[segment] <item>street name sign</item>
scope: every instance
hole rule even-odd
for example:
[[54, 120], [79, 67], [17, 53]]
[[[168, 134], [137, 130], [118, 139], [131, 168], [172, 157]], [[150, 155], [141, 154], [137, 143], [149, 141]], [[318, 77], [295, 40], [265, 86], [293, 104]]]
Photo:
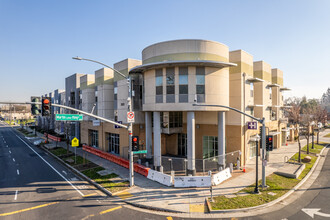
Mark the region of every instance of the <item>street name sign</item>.
[[257, 122], [247, 122], [248, 128], [249, 129], [253, 130], [257, 130], [258, 125]]
[[71, 146], [74, 147], [78, 147], [79, 145], [79, 141], [76, 137], [72, 139], [72, 141]]
[[79, 114], [56, 114], [56, 121], [82, 121], [83, 119], [83, 115]]
[[133, 151], [133, 154], [146, 154], [147, 152], [147, 150], [142, 150], [138, 151]]

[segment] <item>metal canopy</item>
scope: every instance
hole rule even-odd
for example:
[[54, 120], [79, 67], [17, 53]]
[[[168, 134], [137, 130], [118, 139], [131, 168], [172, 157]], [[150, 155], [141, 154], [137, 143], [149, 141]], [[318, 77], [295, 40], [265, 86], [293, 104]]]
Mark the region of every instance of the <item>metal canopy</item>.
[[233, 66], [237, 66], [237, 64], [228, 62], [224, 62], [207, 60], [180, 60], [178, 61], [167, 61], [154, 63], [144, 64], [133, 68], [129, 71], [130, 75], [132, 73], [142, 73], [150, 69], [165, 67], [176, 66], [203, 66], [221, 68], [229, 67]]
[[249, 82], [253, 82], [251, 83], [260, 82], [264, 82], [265, 80], [258, 78], [250, 78], [246, 80]]
[[282, 87], [281, 89], [280, 87], [280, 91], [290, 91], [291, 89], [286, 87]]
[[280, 85], [278, 84], [268, 84], [267, 87], [280, 87]]

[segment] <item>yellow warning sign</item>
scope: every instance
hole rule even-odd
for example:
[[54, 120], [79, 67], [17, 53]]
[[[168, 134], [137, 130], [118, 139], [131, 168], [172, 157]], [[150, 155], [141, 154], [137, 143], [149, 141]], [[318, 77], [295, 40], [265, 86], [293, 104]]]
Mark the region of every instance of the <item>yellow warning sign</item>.
[[79, 145], [79, 141], [76, 137], [72, 139], [72, 144], [71, 142], [72, 147], [78, 147]]

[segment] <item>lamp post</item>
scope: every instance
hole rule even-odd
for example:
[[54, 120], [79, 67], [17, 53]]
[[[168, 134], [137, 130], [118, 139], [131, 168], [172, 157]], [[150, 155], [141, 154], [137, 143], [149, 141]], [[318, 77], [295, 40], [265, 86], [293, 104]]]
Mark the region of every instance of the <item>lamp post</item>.
[[[72, 57], [72, 59], [79, 60], [83, 60], [92, 62], [97, 63], [111, 69], [127, 80], [128, 86], [128, 100], [127, 98], [128, 111], [131, 112], [132, 110], [132, 106], [131, 104], [132, 100], [131, 81], [130, 75], [126, 76], [122, 73], [115, 69], [105, 64], [98, 61], [83, 58], [79, 57]], [[129, 122], [128, 124], [129, 142], [129, 175], [130, 187], [134, 186], [134, 175], [133, 158], [132, 143], [133, 127], [132, 122]]]
[[260, 140], [260, 136], [257, 134], [255, 138], [256, 146], [256, 180], [254, 192], [255, 194], [259, 194], [258, 181], [258, 143]]

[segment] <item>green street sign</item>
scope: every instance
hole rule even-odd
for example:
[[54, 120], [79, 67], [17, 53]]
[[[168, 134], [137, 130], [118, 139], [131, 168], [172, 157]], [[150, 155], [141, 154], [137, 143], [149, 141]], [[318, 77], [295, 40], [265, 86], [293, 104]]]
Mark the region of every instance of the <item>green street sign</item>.
[[138, 151], [133, 151], [133, 154], [143, 154], [147, 153], [147, 150], [142, 150]]
[[82, 121], [83, 119], [83, 115], [79, 114], [56, 114], [56, 121]]

